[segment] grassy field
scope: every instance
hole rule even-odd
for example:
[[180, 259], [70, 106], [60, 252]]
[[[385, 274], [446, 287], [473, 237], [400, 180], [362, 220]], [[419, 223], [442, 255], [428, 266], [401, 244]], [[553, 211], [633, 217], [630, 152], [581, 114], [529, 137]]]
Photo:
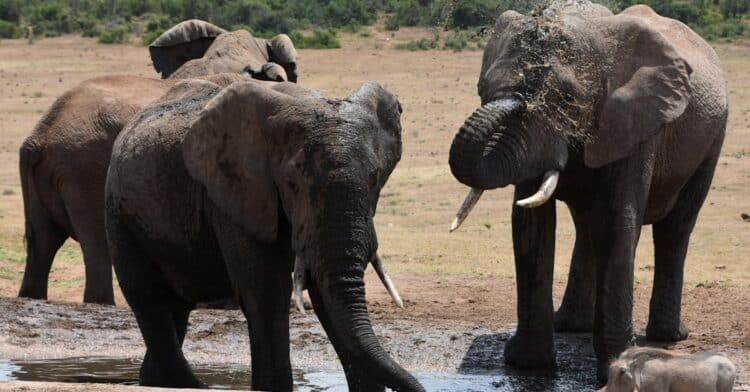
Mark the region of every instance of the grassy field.
[[[467, 189], [452, 178], [447, 162], [450, 143], [457, 129], [478, 104], [476, 85], [481, 59], [480, 50], [456, 52], [438, 50], [414, 52], [394, 49], [397, 43], [433, 34], [424, 30], [402, 29], [394, 33], [373, 29], [372, 34], [343, 35], [341, 50], [300, 50], [300, 83], [318, 89], [328, 96], [345, 97], [366, 81], [377, 80], [398, 95], [403, 107], [403, 158], [382, 194], [376, 218], [382, 253], [397, 282], [408, 282], [411, 276], [432, 279], [449, 278], [512, 277], [514, 273], [510, 225], [511, 188], [494, 191], [485, 196], [459, 232], [449, 234], [448, 226]], [[14, 296], [19, 286], [24, 264], [22, 203], [17, 164], [17, 147], [56, 97], [82, 80], [105, 74], [132, 74], [157, 78], [144, 47], [97, 45], [94, 40], [76, 36], [40, 40], [31, 45], [21, 40], [3, 40], [0, 44], [0, 157], [0, 296]], [[747, 43], [721, 44], [717, 49], [724, 63], [731, 96], [730, 125], [714, 183], [693, 236], [687, 264], [687, 279], [691, 285], [750, 287], [750, 223], [743, 222], [740, 213], [750, 213], [750, 48]], [[81, 300], [83, 269], [78, 245], [69, 240], [57, 257], [51, 279], [51, 298], [75, 301]], [[556, 277], [560, 282], [566, 279], [574, 233], [566, 207], [558, 203], [559, 212]], [[652, 279], [653, 253], [650, 228], [645, 228], [637, 257], [637, 282], [648, 284]]]

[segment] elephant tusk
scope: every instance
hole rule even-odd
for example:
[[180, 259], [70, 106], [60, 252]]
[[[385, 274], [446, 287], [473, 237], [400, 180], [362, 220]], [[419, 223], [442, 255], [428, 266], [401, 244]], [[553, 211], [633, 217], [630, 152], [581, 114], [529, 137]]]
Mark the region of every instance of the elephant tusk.
[[374, 268], [380, 279], [396, 304], [400, 308], [404, 308], [403, 302], [391, 279], [390, 278], [385, 269], [382, 261], [380, 257], [376, 254], [372, 262]]
[[302, 293], [304, 284], [305, 276], [305, 266], [303, 261], [301, 257], [297, 256], [296, 255], [295, 259], [293, 275], [293, 288], [295, 300], [296, 305], [301, 314], [306, 315]]
[[534, 208], [542, 205], [548, 201], [555, 191], [558, 183], [560, 172], [555, 170], [553, 170], [545, 173], [542, 184], [534, 195], [524, 199], [516, 201], [517, 206], [525, 208]]
[[459, 228], [460, 226], [467, 217], [480, 198], [484, 191], [480, 189], [476, 188], [472, 188], [469, 192], [461, 206], [456, 214], [456, 216], [453, 221], [450, 228], [450, 232], [452, 232]]

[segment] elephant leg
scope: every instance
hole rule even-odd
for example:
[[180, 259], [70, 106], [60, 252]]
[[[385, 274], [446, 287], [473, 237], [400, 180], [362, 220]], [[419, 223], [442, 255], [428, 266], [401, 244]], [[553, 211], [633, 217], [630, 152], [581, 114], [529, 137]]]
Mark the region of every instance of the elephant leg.
[[597, 361], [597, 377], [600, 382], [606, 382], [609, 363], [628, 347], [633, 341], [632, 311], [633, 303], [634, 260], [650, 188], [650, 181], [653, 165], [651, 161], [642, 157], [654, 156], [646, 152], [655, 147], [655, 143], [645, 143], [632, 155], [606, 169], [602, 174], [603, 178], [602, 185], [595, 196], [592, 208], [591, 230], [594, 255], [597, 261], [596, 293], [593, 340]]
[[335, 332], [335, 321], [331, 319], [319, 291], [315, 285], [308, 287], [308, 292], [318, 318], [340, 359], [347, 381], [349, 392], [385, 392], [385, 387], [370, 377], [369, 376], [368, 369], [357, 366], [356, 361], [348, 356], [349, 351], [345, 348]]
[[231, 227], [226, 218], [214, 225], [227, 269], [242, 310], [248, 322], [251, 354], [251, 389], [256, 390], [292, 391], [293, 382], [289, 352], [289, 306], [291, 298], [292, 284], [291, 278], [293, 258], [288, 243], [266, 244], [248, 238], [238, 227]]
[[85, 268], [85, 279], [84, 302], [114, 305], [114, 297], [112, 277], [112, 266], [107, 243], [104, 225], [104, 215], [100, 212], [105, 210], [99, 193], [87, 191], [87, 187], [80, 184], [64, 188], [62, 192], [64, 199], [69, 201], [65, 207], [70, 220], [75, 237], [81, 245]]
[[570, 266], [568, 281], [562, 303], [554, 316], [555, 332], [593, 332], [593, 326], [596, 292], [596, 267], [591, 240], [590, 227], [590, 221], [589, 212], [579, 212], [571, 209], [576, 231], [576, 240]]
[[141, 368], [139, 379], [141, 385], [164, 387], [190, 387], [195, 388], [203, 386], [194, 375], [181, 350], [181, 342], [186, 328], [188, 315], [193, 306], [180, 298], [173, 292], [157, 267], [140, 249], [124, 225], [120, 223], [117, 218], [108, 213], [107, 233], [116, 273], [123, 293], [135, 316], [147, 349]]
[[681, 320], [681, 304], [685, 258], [687, 253], [690, 236], [696, 223], [699, 212], [708, 193], [718, 159], [721, 141], [718, 141], [708, 158], [701, 165], [681, 191], [672, 209], [665, 218], [653, 225], [653, 236], [655, 255], [654, 283], [651, 298], [646, 335], [648, 339], [658, 341], [679, 341], [687, 338], [688, 330], [686, 326]]
[[555, 202], [551, 201], [541, 206], [529, 209], [516, 206], [514, 202], [533, 193], [537, 190], [538, 183], [527, 183], [516, 186], [512, 216], [513, 238], [517, 287], [517, 309], [518, 325], [516, 333], [505, 345], [505, 362], [510, 365], [523, 368], [547, 368], [555, 366], [556, 353], [554, 348], [552, 287], [554, 259], [556, 216]]
[[48, 292], [48, 278], [55, 255], [68, 237], [67, 233], [53, 221], [33, 191], [24, 189], [25, 217], [25, 236], [27, 252], [27, 257], [24, 274], [18, 296], [36, 299], [46, 299]]

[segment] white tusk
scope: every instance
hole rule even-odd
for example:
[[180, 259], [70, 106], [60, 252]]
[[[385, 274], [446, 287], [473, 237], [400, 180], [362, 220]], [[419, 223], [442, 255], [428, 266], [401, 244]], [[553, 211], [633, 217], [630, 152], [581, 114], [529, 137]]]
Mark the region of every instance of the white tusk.
[[301, 314], [306, 315], [302, 293], [304, 284], [305, 276], [305, 266], [303, 261], [301, 257], [297, 256], [296, 255], [295, 259], [293, 275], [293, 283], [295, 302], [297, 307]]
[[558, 183], [560, 172], [553, 170], [545, 173], [542, 184], [534, 195], [524, 199], [516, 201], [517, 206], [525, 208], [534, 208], [542, 205], [548, 201], [554, 193]]
[[391, 296], [398, 307], [404, 308], [403, 302], [391, 279], [390, 278], [385, 269], [382, 261], [378, 255], [376, 254], [372, 262], [374, 268], [380, 279]]
[[456, 214], [456, 216], [453, 221], [450, 228], [450, 232], [452, 232], [459, 228], [460, 226], [469, 214], [480, 198], [484, 191], [480, 189], [476, 188], [472, 188], [466, 197], [464, 201]]

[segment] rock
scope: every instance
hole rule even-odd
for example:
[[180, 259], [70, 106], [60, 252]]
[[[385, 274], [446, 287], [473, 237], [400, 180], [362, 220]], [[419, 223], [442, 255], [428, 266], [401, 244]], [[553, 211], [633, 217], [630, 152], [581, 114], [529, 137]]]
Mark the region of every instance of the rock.
[[745, 213], [741, 213], [741, 215], [740, 215], [744, 222], [750, 222], [750, 214]]

